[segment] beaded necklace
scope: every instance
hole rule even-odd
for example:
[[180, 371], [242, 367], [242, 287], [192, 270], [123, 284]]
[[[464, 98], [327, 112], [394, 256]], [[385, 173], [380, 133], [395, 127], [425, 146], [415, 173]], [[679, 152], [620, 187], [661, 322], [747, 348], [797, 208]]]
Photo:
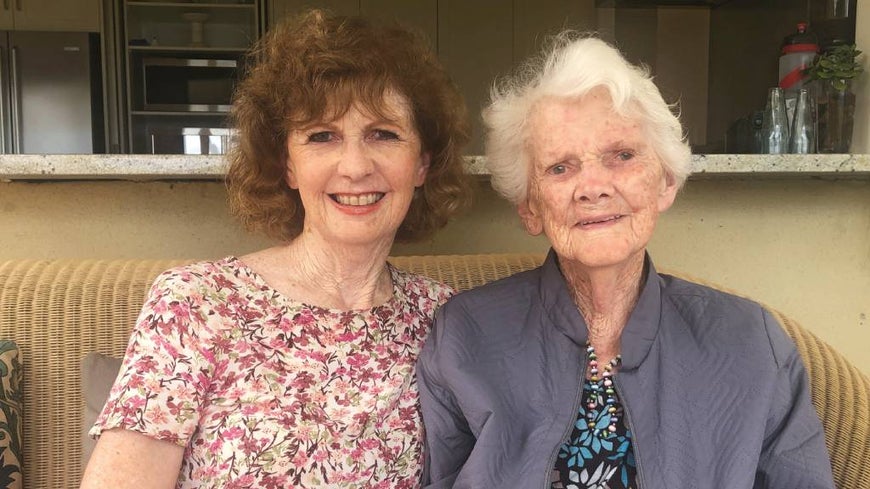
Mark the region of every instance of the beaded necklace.
[[[588, 364], [591, 376], [589, 381], [591, 389], [585, 399], [588, 408], [587, 417], [587, 426], [598, 438], [606, 438], [612, 436], [617, 430], [618, 417], [617, 412], [619, 405], [615, 398], [615, 392], [612, 379], [613, 369], [621, 363], [621, 354], [615, 357], [603, 367], [604, 371], [599, 379], [599, 364], [593, 346], [587, 342], [586, 349], [588, 356]], [[600, 404], [607, 405], [607, 411], [611, 415], [609, 427], [595, 431], [595, 408]]]

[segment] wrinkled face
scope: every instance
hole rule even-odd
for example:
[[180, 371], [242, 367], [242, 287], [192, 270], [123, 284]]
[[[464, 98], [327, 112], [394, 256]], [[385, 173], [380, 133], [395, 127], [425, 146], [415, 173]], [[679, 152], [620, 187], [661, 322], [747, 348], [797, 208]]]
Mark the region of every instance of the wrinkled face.
[[605, 89], [596, 89], [581, 98], [546, 98], [537, 103], [530, 115], [526, 146], [530, 161], [528, 200], [518, 208], [528, 231], [534, 235], [545, 233], [561, 260], [567, 259], [588, 268], [616, 266], [641, 258], [654, 230], [659, 214], [669, 208], [675, 197], [677, 186], [672, 178], [667, 177], [660, 160], [649, 145], [644, 130], [638, 122], [619, 116], [614, 112], [609, 94]]
[[383, 112], [390, 115], [389, 119], [377, 117], [354, 105], [342, 117], [331, 121], [322, 121], [290, 131], [287, 142], [288, 154], [286, 179], [289, 186], [299, 191], [305, 212], [303, 233], [316, 233], [323, 239], [342, 244], [363, 245], [391, 243], [409, 208], [415, 188], [424, 184], [429, 156], [421, 154], [421, 142], [413, 123], [409, 105], [405, 97], [389, 92], [385, 98]]

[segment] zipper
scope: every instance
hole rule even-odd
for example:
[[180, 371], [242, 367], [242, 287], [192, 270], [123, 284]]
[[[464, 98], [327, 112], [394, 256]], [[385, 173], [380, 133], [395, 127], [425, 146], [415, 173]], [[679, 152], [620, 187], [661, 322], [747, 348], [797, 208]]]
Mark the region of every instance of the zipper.
[[[578, 388], [573, 405], [571, 421], [560, 439], [560, 443], [556, 446], [548, 460], [547, 470], [545, 480], [544, 489], [550, 489], [552, 486], [551, 480], [553, 468], [561, 445], [571, 433], [576, 422], [578, 412], [583, 392], [583, 386], [585, 382], [586, 369], [588, 368], [588, 353], [585, 353], [583, 359], [583, 368], [580, 380], [577, 384]], [[587, 350], [583, 348], [584, 352]]]
[[[637, 441], [635, 437], [636, 433], [634, 429], [627, 403], [624, 394], [621, 399], [622, 403], [623, 411], [627, 425], [632, 434], [632, 449], [637, 467], [637, 474], [636, 489], [644, 488], [642, 470]], [[624, 392], [618, 378], [618, 375], [612, 375], [614, 385], [620, 392]]]

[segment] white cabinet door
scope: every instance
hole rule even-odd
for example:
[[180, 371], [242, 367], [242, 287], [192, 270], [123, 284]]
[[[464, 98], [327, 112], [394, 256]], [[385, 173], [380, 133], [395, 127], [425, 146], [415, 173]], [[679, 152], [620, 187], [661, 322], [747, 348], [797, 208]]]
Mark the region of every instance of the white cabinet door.
[[100, 0], [8, 0], [14, 16], [14, 29], [21, 31], [79, 31], [100, 32]]

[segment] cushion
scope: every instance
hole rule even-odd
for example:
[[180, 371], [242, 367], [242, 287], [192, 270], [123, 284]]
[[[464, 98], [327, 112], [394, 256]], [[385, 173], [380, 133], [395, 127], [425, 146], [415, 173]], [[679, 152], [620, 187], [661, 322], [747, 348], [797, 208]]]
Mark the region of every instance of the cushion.
[[19, 350], [17, 344], [10, 340], [0, 340], [0, 487], [11, 489], [21, 489], [23, 485], [22, 469], [21, 465], [22, 455], [22, 406], [23, 402], [21, 389], [22, 368], [19, 358]]
[[82, 361], [81, 371], [82, 377], [82, 392], [85, 402], [82, 424], [82, 468], [86, 467], [96, 443], [88, 434], [104, 406], [120, 369], [122, 360], [99, 353], [91, 352]]

